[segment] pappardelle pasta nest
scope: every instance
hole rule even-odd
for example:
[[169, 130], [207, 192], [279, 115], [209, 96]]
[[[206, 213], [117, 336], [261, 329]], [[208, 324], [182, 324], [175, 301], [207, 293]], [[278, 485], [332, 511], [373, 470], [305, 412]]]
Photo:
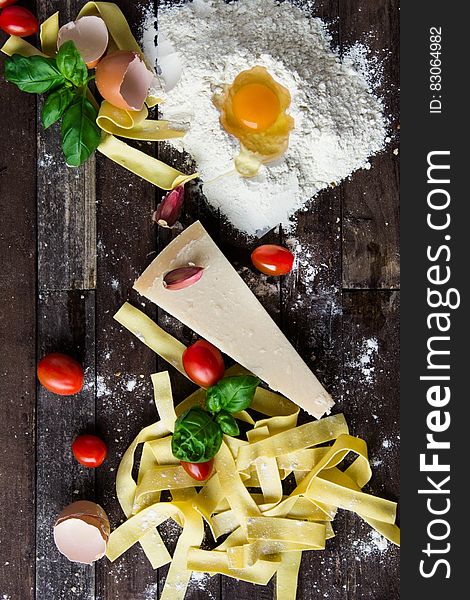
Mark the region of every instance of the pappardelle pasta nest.
[[[118, 498], [127, 520], [111, 534], [106, 555], [113, 561], [138, 542], [155, 569], [171, 562], [161, 599], [166, 600], [183, 600], [193, 571], [223, 575], [265, 586], [276, 573], [276, 591], [278, 600], [295, 600], [302, 551], [324, 550], [326, 540], [334, 536], [332, 523], [339, 508], [355, 512], [385, 538], [398, 545], [400, 532], [395, 524], [397, 503], [362, 492], [372, 475], [365, 441], [350, 435], [344, 415], [338, 414], [298, 426], [299, 408], [284, 397], [263, 388], [258, 388], [250, 409], [265, 416], [255, 422], [247, 410], [236, 416], [250, 425], [245, 440], [225, 435], [221, 448], [215, 458], [213, 475], [205, 482], [197, 482], [188, 475], [171, 452], [171, 436], [176, 418], [190, 407], [204, 404], [205, 390], [199, 389], [174, 408], [169, 375], [166, 371], [152, 375], [156, 405], [160, 420], [142, 430], [124, 454], [116, 479]], [[181, 370], [181, 354], [185, 347], [137, 309], [126, 303], [114, 317], [159, 354]], [[156, 527], [171, 518], [183, 528], [172, 558]], [[216, 541], [224, 540], [212, 550], [202, 549], [205, 521]], [[132, 475], [137, 447], [143, 443], [137, 482]], [[295, 490], [285, 495], [282, 483], [292, 473], [295, 479]], [[346, 468], [344, 460], [351, 453], [357, 457]], [[168, 491], [172, 501], [162, 501], [161, 494]], [[240, 366], [228, 370], [227, 375], [240, 372]]]

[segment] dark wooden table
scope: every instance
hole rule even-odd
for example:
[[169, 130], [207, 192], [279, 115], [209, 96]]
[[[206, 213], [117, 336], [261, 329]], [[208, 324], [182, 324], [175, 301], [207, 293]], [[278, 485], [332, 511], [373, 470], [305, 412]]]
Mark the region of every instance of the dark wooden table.
[[[98, 154], [81, 169], [67, 169], [60, 153], [57, 128], [44, 131], [39, 124], [36, 96], [21, 93], [1, 80], [0, 175], [1, 204], [0, 242], [1, 421], [0, 600], [148, 600], [158, 598], [166, 571], [153, 572], [137, 546], [114, 564], [103, 560], [93, 568], [69, 563], [54, 548], [51, 528], [56, 514], [73, 499], [94, 499], [105, 507], [114, 527], [124, 518], [115, 497], [115, 474], [122, 453], [139, 430], [155, 418], [149, 374], [166, 366], [113, 321], [112, 316], [126, 299], [143, 306], [131, 287], [134, 280], [172, 236], [150, 222], [160, 191]], [[294, 236], [309, 256], [287, 278], [260, 287], [260, 276], [250, 271], [246, 241], [206, 207], [196, 193], [192, 194], [184, 218], [185, 226], [199, 217], [232, 261], [255, 288], [261, 300], [308, 363], [312, 366], [337, 401], [335, 411], [344, 411], [354, 433], [367, 439], [375, 473], [368, 490], [396, 500], [399, 492], [399, 369], [398, 159], [396, 154], [398, 122], [398, 0], [318, 0], [314, 12], [330, 23], [334, 41], [340, 48], [363, 39], [384, 59], [385, 71], [381, 93], [391, 114], [390, 143], [368, 171], [358, 172], [347, 182], [318, 196], [308, 213], [300, 215]], [[324, 552], [304, 554], [297, 598], [304, 600], [394, 600], [398, 599], [398, 551], [389, 545], [385, 550], [374, 544], [368, 527], [352, 514], [342, 512], [334, 525], [337, 534]], [[36, 386], [35, 365], [38, 357], [54, 349], [77, 355], [86, 367], [86, 387], [79, 396], [59, 398]], [[109, 442], [109, 460], [96, 472], [80, 467], [71, 457], [70, 444], [77, 433], [94, 429]], [[260, 588], [216, 576], [203, 591], [193, 587], [189, 598], [272, 599], [274, 587]], [[74, 18], [83, 2], [38, 0], [35, 7], [41, 20], [60, 8], [62, 21]], [[187, 344], [193, 339], [192, 332], [147, 303], [144, 310]], [[146, 1], [118, 0], [132, 26], [138, 27]], [[192, 386], [172, 370], [176, 399], [182, 399]], [[312, 280], [310, 265], [323, 265]], [[141, 145], [149, 152], [158, 151], [150, 144]], [[267, 239], [282, 241], [282, 232]]]

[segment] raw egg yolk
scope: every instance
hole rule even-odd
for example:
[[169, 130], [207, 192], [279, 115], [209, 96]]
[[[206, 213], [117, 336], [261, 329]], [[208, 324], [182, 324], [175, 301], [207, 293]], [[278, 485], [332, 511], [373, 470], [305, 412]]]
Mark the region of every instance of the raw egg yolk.
[[280, 102], [278, 97], [274, 91], [269, 87], [260, 83], [249, 83], [239, 88], [233, 97], [232, 103], [233, 113], [236, 118], [243, 126], [252, 130], [262, 131], [269, 128], [277, 119], [280, 111]]

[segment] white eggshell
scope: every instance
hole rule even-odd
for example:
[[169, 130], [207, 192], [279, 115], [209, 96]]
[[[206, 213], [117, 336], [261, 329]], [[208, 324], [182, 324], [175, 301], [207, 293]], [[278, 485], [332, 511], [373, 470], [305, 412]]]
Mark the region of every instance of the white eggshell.
[[147, 68], [144, 62], [136, 55], [134, 59], [129, 64], [120, 88], [120, 93], [125, 102], [130, 106], [132, 110], [141, 110], [147, 95], [154, 76]]
[[182, 74], [182, 63], [174, 47], [164, 35], [159, 31], [156, 50], [157, 62], [157, 72], [164, 82], [165, 91], [168, 92], [175, 87], [181, 78]]
[[104, 556], [106, 552], [106, 542], [99, 528], [86, 522], [82, 519], [73, 517], [63, 520], [54, 527], [54, 540], [59, 551], [71, 561], [90, 565]]
[[64, 508], [59, 515], [54, 526], [54, 540], [59, 551], [71, 561], [86, 564], [91, 564], [105, 555], [107, 543], [110, 533], [110, 526], [108, 518], [103, 508], [94, 502], [86, 501], [77, 501]]
[[100, 17], [94, 16], [84, 16], [76, 21], [68, 23], [61, 27], [58, 34], [58, 40], [57, 44], [59, 48], [65, 42], [70, 40], [74, 42], [77, 49], [89, 68], [94, 67], [107, 49], [109, 37], [108, 30], [104, 21]]

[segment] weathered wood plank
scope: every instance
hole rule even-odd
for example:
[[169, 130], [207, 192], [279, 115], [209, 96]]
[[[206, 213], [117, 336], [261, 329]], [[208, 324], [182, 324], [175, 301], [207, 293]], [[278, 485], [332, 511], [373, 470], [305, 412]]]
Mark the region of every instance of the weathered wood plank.
[[[146, 266], [155, 249], [155, 236], [151, 216], [154, 205], [154, 190], [151, 186], [102, 157], [98, 158], [98, 268], [96, 313], [97, 319], [97, 425], [108, 445], [109, 456], [105, 465], [97, 473], [98, 501], [103, 504], [114, 528], [125, 519], [116, 498], [115, 481], [117, 468], [124, 452], [138, 432], [145, 426], [156, 420], [150, 374], [156, 371], [156, 359], [155, 354], [113, 320], [113, 315], [128, 298], [141, 309], [146, 306], [131, 291], [133, 282]], [[104, 600], [126, 600], [130, 598], [146, 598], [150, 590], [156, 589], [157, 573], [153, 571], [140, 548], [135, 547], [113, 564], [103, 561], [97, 565], [97, 596]], [[146, 311], [153, 319], [156, 314], [155, 308], [149, 304]]]
[[[40, 121], [41, 98], [39, 102], [38, 121], [38, 257], [39, 287], [43, 290], [90, 289], [95, 288], [96, 268], [95, 176], [95, 158], [91, 157], [84, 165], [77, 169], [67, 167], [61, 148], [59, 126], [55, 125], [44, 131]], [[41, 22], [59, 9], [61, 25], [74, 19], [84, 3], [77, 0], [58, 1], [54, 0], [38, 0], [37, 16]]]
[[[0, 513], [1, 566], [0, 573], [0, 598], [34, 598], [35, 562], [35, 414], [36, 390], [35, 367], [36, 358], [35, 335], [36, 289], [36, 175], [36, 154], [35, 149], [36, 129], [34, 120], [35, 98], [20, 92], [0, 76], [0, 87], [3, 107], [10, 107], [0, 111], [0, 195], [2, 207], [2, 217], [0, 233], [0, 252], [3, 267], [0, 271], [0, 337], [2, 341], [1, 376], [2, 380], [1, 395], [2, 416], [0, 426], [1, 461], [0, 482], [2, 509]], [[0, 58], [0, 71], [3, 75], [3, 58]], [[0, 45], [7, 38], [1, 34]]]
[[358, 41], [363, 41], [384, 66], [381, 84], [378, 89], [379, 96], [384, 99], [386, 114], [390, 120], [390, 141], [383, 153], [371, 160], [372, 169], [355, 173], [351, 180], [343, 183], [343, 287], [348, 288], [399, 288], [399, 200], [398, 157], [392, 152], [398, 147], [399, 103], [399, 3], [395, 0], [359, 0], [355, 2], [340, 0], [340, 16], [341, 46], [346, 48]]
[[[155, 206], [156, 188], [102, 156], [97, 157], [97, 300], [96, 307], [97, 329], [97, 425], [108, 445], [109, 453], [106, 464], [97, 473], [98, 501], [104, 505], [114, 529], [125, 519], [117, 500], [115, 486], [117, 468], [124, 452], [140, 430], [157, 419], [150, 376], [158, 368], [155, 354], [114, 321], [113, 315], [127, 299], [144, 310], [155, 320], [157, 308], [141, 299], [131, 290], [134, 281], [156, 254], [156, 229], [151, 219]], [[158, 573], [152, 569], [140, 547], [136, 546], [113, 564], [102, 560], [97, 566], [96, 595], [102, 600], [126, 600], [133, 598], [140, 600], [158, 598]], [[130, 0], [118, 3], [135, 33], [142, 17], [142, 8], [150, 2], [136, 4]], [[148, 144], [137, 144], [144, 152], [153, 153], [155, 146]]]
[[37, 557], [36, 598], [48, 598], [74, 600], [94, 600], [94, 568], [70, 562], [58, 552], [54, 544], [52, 527], [59, 512], [74, 500], [94, 500], [94, 471], [78, 464], [71, 452], [71, 445], [77, 434], [94, 431], [95, 409], [94, 382], [95, 378], [95, 324], [94, 315], [95, 297], [93, 291], [66, 291], [62, 292], [44, 292], [39, 295], [38, 316], [38, 353], [41, 357], [50, 352], [63, 352], [77, 358], [85, 368], [85, 385], [83, 391], [73, 396], [59, 396], [51, 393], [41, 386], [38, 387], [37, 428], [37, 527], [36, 535]]

